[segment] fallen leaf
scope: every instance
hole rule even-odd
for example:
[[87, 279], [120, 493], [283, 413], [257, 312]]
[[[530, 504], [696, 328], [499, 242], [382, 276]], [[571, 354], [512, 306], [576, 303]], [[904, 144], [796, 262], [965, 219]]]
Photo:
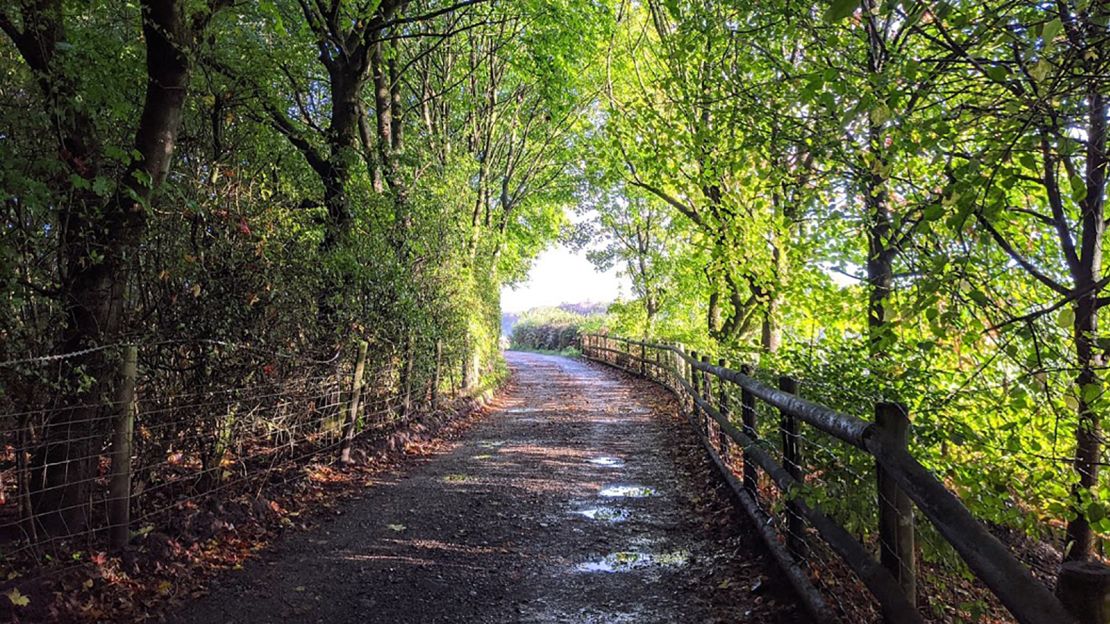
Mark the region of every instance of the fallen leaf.
[[30, 602], [29, 598], [21, 594], [18, 588], [13, 588], [11, 591], [7, 592], [6, 596], [14, 606], [28, 606]]

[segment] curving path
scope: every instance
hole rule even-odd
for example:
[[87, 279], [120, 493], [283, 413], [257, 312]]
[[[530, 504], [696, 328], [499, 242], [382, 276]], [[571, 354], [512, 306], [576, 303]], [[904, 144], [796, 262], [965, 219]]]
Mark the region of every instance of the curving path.
[[700, 450], [684, 422], [673, 417], [673, 406], [658, 388], [598, 365], [556, 356], [508, 353], [514, 379], [493, 413], [465, 434], [451, 451], [389, 477], [347, 507], [343, 515], [309, 532], [292, 535], [170, 619], [182, 623], [305, 623], [576, 622], [586, 623], [711, 622], [804, 622], [755, 546], [755, 539], [712, 485]]

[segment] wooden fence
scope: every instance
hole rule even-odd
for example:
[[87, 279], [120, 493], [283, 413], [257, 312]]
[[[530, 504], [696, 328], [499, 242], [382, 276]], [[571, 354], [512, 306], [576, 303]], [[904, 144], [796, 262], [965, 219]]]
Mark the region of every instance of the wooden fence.
[[[1055, 596], [983, 526], [951, 491], [907, 451], [909, 420], [907, 409], [898, 403], [876, 403], [872, 423], [798, 397], [796, 380], [781, 376], [777, 389], [754, 378], [749, 366], [733, 371], [722, 358], [715, 363], [680, 346], [598, 335], [584, 335], [582, 341], [583, 356], [652, 380], [670, 389], [680, 401], [710, 455], [813, 616], [821, 622], [836, 621], [836, 613], [810, 581], [803, 567], [809, 540], [816, 536], [859, 578], [880, 605], [885, 622], [902, 624], [925, 621], [917, 606], [914, 507], [923, 514], [966, 563], [971, 571], [1022, 624], [1107, 623], [1106, 567], [1089, 564], [1064, 564]], [[873, 458], [877, 484], [879, 557], [802, 493], [807, 485], [802, 428], [811, 428], [859, 450]], [[757, 432], [758, 401], [778, 410], [782, 462], [777, 461]], [[760, 502], [759, 471], [766, 475], [785, 499], [784, 518], [774, 518]], [[742, 458], [742, 470], [739, 477], [728, 464]], [[738, 389], [740, 406], [730, 404]], [[738, 447], [741, 457], [732, 457]]]

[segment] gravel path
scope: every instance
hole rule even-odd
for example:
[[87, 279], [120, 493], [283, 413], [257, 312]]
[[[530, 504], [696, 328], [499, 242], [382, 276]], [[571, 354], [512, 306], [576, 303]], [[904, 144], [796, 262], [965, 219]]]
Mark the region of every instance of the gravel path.
[[170, 620], [181, 623], [305, 623], [574, 622], [589, 623], [710, 622], [796, 623], [805, 621], [750, 534], [710, 475], [703, 454], [685, 423], [673, 416], [674, 404], [658, 388], [601, 366], [567, 358], [509, 352], [513, 380], [494, 413], [467, 432], [451, 450], [384, 479], [335, 518], [310, 531], [287, 536], [258, 559], [219, 583], [208, 596], [181, 608]]

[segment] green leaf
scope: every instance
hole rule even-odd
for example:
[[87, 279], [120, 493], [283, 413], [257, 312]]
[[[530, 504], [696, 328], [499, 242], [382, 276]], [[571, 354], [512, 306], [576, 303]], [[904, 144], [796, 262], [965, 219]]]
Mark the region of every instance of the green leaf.
[[870, 118], [873, 124], [879, 125], [884, 123], [890, 119], [891, 115], [890, 109], [886, 105], [879, 104], [871, 109], [869, 112]]
[[1050, 72], [1053, 66], [1045, 59], [1041, 59], [1028, 71], [1035, 81], [1039, 82], [1043, 82]]
[[859, 0], [834, 0], [824, 14], [823, 18], [828, 23], [836, 23], [852, 15], [860, 3]]
[[1075, 312], [1070, 308], [1064, 308], [1059, 311], [1056, 321], [1058, 327], [1066, 329], [1070, 329], [1073, 327], [1075, 319]]
[[925, 221], [934, 221], [940, 219], [944, 213], [944, 206], [939, 204], [934, 204], [924, 209], [922, 216]]
[[1107, 517], [1106, 510], [1101, 503], [1093, 501], [1088, 506], [1086, 512], [1086, 516], [1089, 521], [1093, 523], [1096, 523]]
[[1080, 203], [1086, 198], [1087, 192], [1087, 188], [1084, 179], [1078, 175], [1069, 177], [1069, 182], [1071, 189], [1072, 200], [1076, 203]]
[[1056, 36], [1059, 34], [1062, 29], [1062, 24], [1059, 18], [1056, 18], [1044, 24], [1042, 31], [1042, 36], [1044, 40], [1046, 49], [1050, 49]]

